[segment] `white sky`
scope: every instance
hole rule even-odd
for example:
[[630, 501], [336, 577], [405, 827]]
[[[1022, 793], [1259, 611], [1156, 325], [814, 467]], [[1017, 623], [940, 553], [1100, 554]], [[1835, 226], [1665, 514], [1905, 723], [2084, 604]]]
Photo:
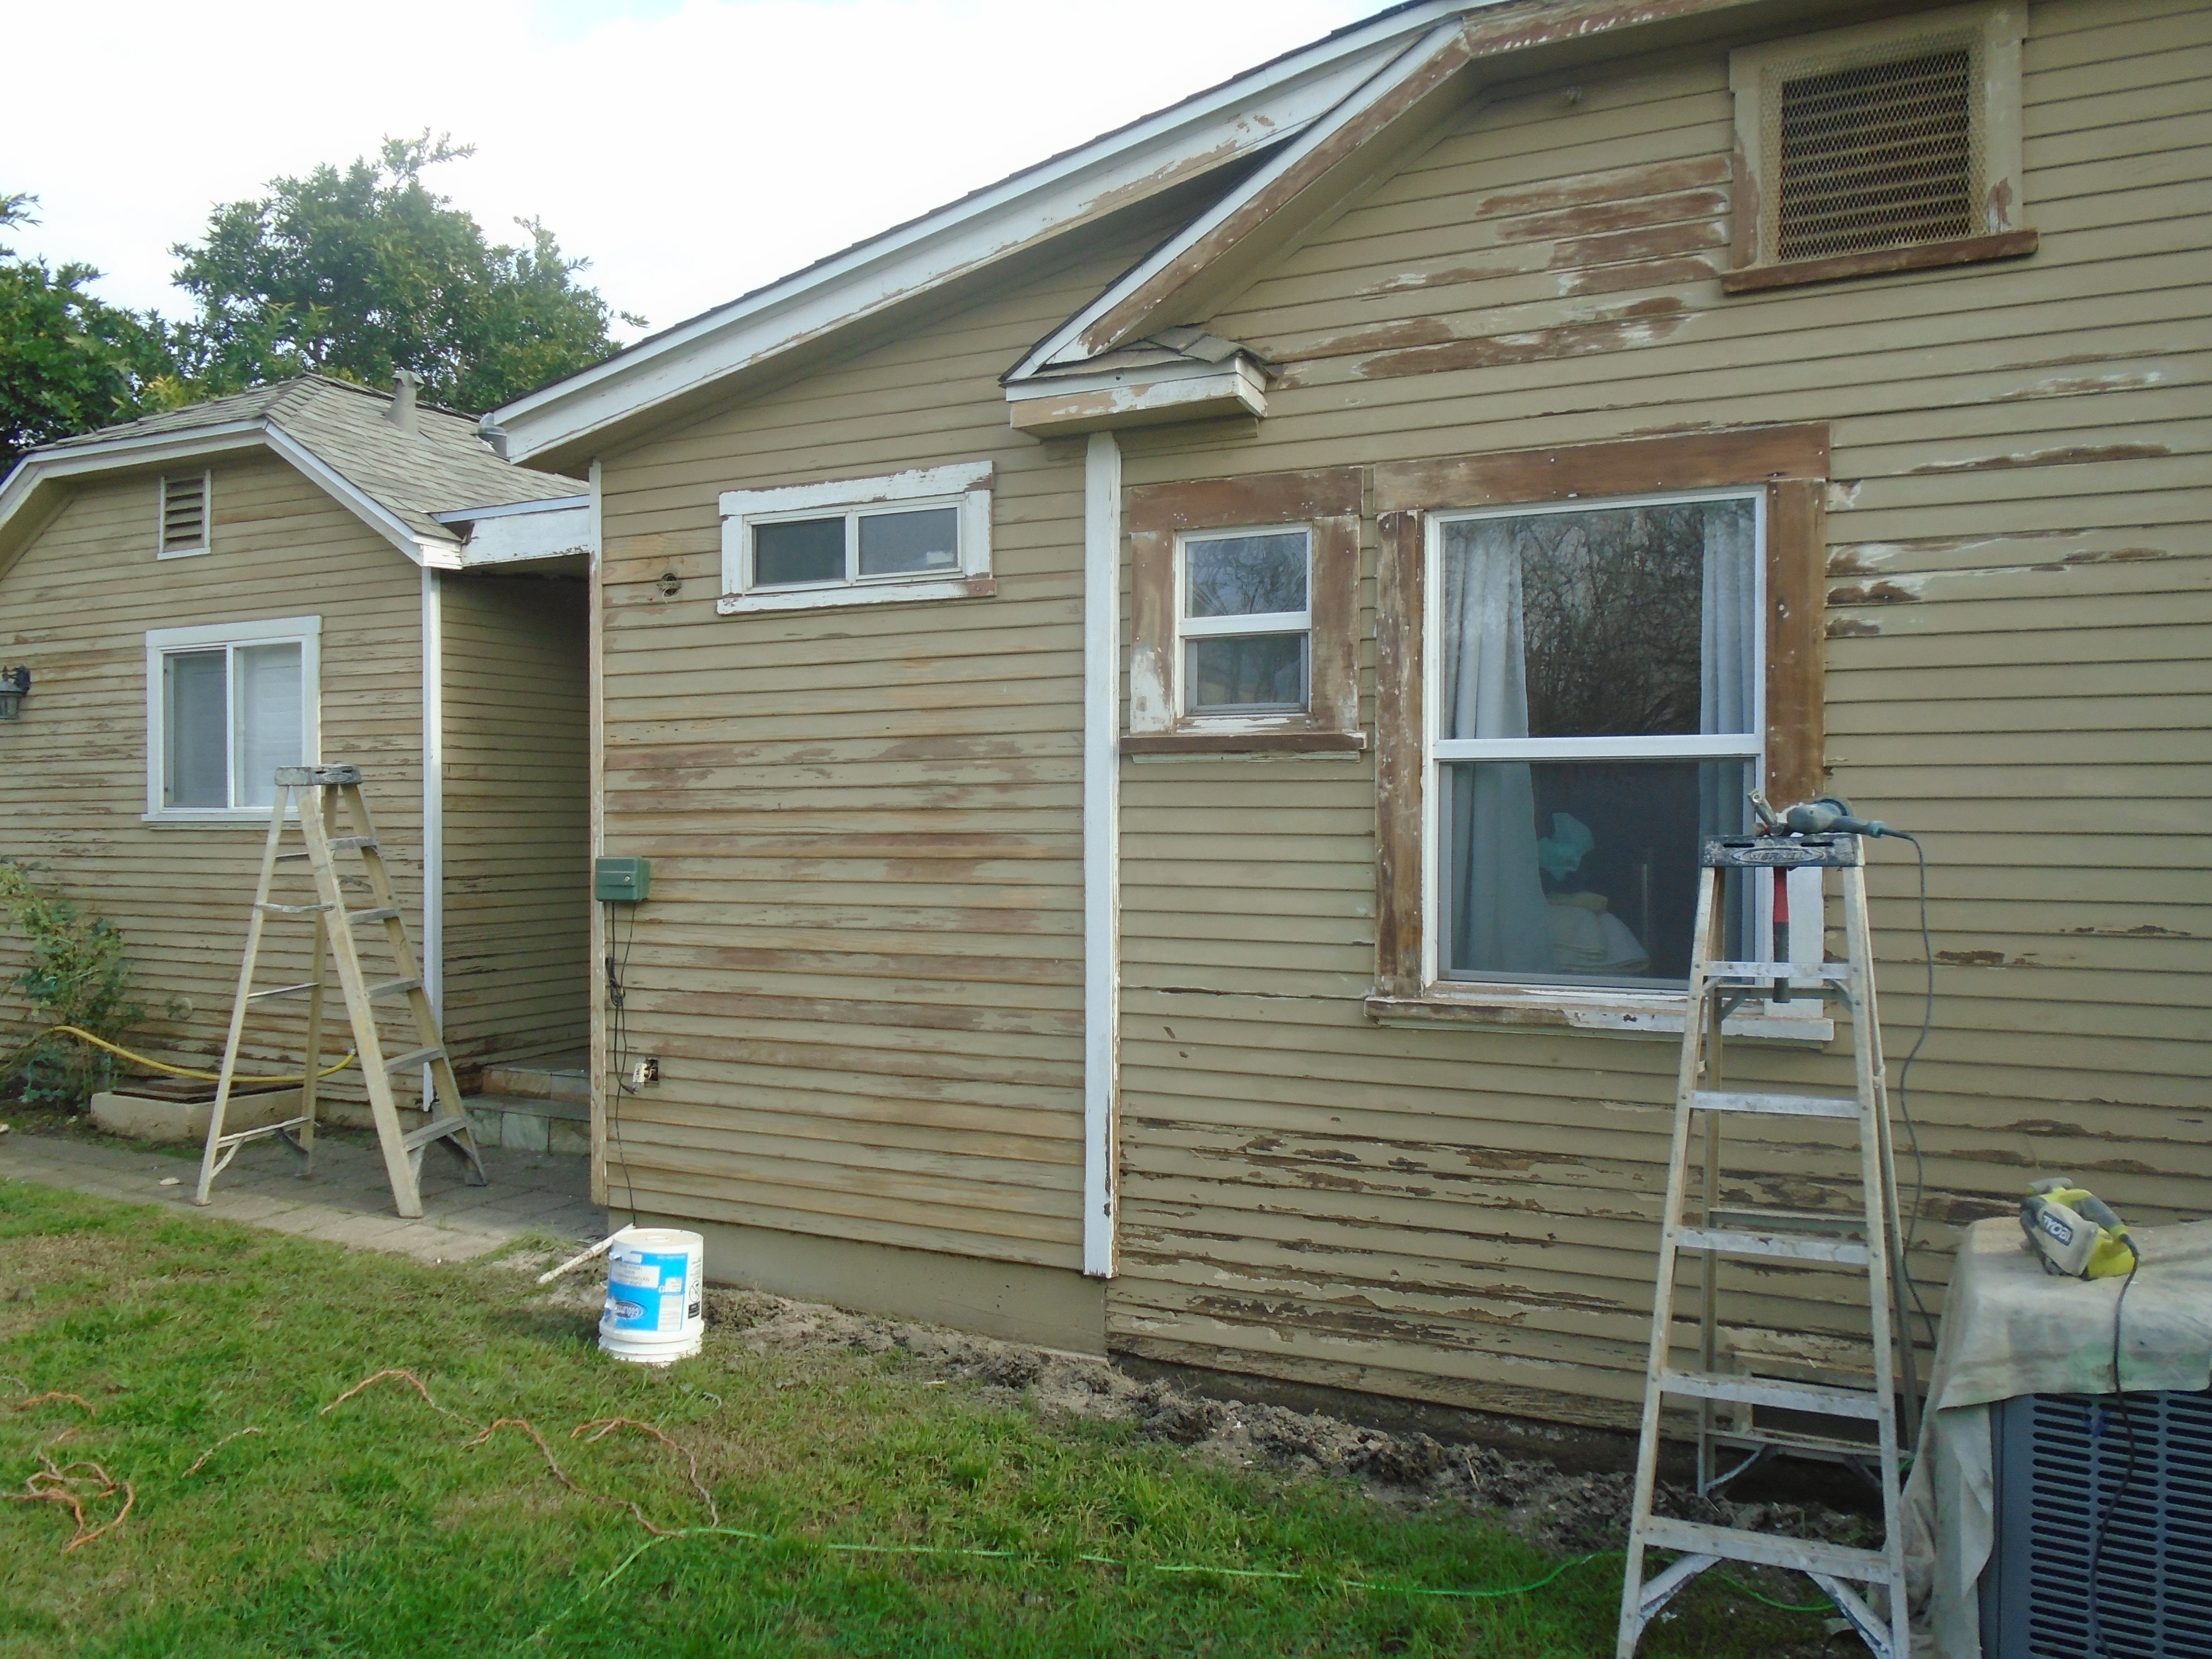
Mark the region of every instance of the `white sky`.
[[113, 303], [185, 315], [188, 299], [170, 285], [172, 242], [198, 239], [212, 204], [261, 195], [266, 179], [373, 152], [385, 136], [446, 131], [478, 152], [428, 176], [497, 240], [517, 240], [513, 218], [541, 216], [610, 301], [660, 328], [1380, 9], [1383, 0], [385, 0], [375, 4], [0, 0], [0, 191], [36, 193], [42, 223], [0, 234], [18, 252], [94, 263], [106, 275], [94, 290]]

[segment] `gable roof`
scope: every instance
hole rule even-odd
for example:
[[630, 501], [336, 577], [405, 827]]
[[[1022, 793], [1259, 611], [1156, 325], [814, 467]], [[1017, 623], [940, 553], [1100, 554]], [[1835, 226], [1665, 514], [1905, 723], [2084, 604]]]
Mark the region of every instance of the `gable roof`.
[[587, 453], [592, 441], [634, 416], [1119, 210], [1253, 157], [1306, 130], [1444, 19], [1517, 0], [1402, 0], [1369, 18], [911, 221], [638, 343], [605, 361], [527, 394], [489, 414], [517, 459], [553, 455], [572, 463]]
[[0, 560], [24, 537], [33, 501], [75, 478], [131, 466], [153, 465], [260, 447], [281, 454], [420, 565], [459, 568], [466, 529], [443, 523], [438, 515], [459, 509], [575, 497], [580, 489], [576, 479], [510, 464], [490, 450], [471, 417], [428, 404], [416, 404], [415, 432], [406, 432], [387, 417], [393, 394], [313, 374], [155, 414], [27, 451], [0, 485]]

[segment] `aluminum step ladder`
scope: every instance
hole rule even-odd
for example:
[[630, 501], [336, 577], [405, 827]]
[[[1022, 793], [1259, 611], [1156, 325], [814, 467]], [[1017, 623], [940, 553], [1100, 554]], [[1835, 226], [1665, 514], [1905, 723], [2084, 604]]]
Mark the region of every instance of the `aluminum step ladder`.
[[[398, 1216], [421, 1218], [420, 1170], [424, 1147], [439, 1143], [462, 1160], [469, 1185], [487, 1184], [482, 1162], [419, 965], [408, 937], [356, 766], [329, 765], [276, 768], [275, 798], [194, 1202], [208, 1204], [213, 1182], [246, 1142], [279, 1137], [301, 1155], [302, 1176], [311, 1171], [325, 997], [325, 963], [334, 962]], [[226, 1133], [226, 1118], [248, 1011], [264, 1000], [301, 995], [308, 1000], [300, 1113], [281, 1121]], [[309, 978], [258, 991], [253, 984], [266, 924], [271, 920], [308, 920], [313, 929]], [[427, 1067], [427, 1122], [410, 1131], [402, 1127], [392, 1083], [393, 1074]], [[391, 998], [404, 998], [415, 1027], [416, 1047], [387, 1054], [377, 1027], [376, 1004]], [[373, 981], [365, 974], [356, 929], [380, 924], [395, 969], [392, 977]], [[281, 866], [303, 864], [316, 885], [316, 902], [289, 905], [270, 896]], [[344, 883], [365, 879], [369, 903], [349, 909]], [[341, 877], [335, 859], [344, 851], [359, 854], [362, 878]], [[283, 850], [288, 817], [295, 818], [305, 850]]]
[[[1860, 839], [1846, 834], [1716, 838], [1703, 848], [1629, 1546], [1619, 1632], [1618, 1659], [1632, 1659], [1646, 1626], [1687, 1582], [1723, 1559], [1802, 1571], [1835, 1602], [1878, 1659], [1909, 1659], [1900, 1480], [1900, 1389], [1905, 1443], [1917, 1434], [1917, 1381], [1905, 1319], [1907, 1291]], [[1664, 1406], [1669, 1401], [1692, 1403], [1698, 1416], [1699, 1491], [1709, 1493], [1771, 1453], [1824, 1456], [1860, 1465], [1881, 1492], [1885, 1543], [1875, 1550], [1667, 1518], [1652, 1513]], [[1724, 1021], [1745, 1000], [1803, 995], [1841, 1000], [1852, 1024], [1856, 1091], [1850, 1097], [1729, 1089], [1722, 1076]], [[1857, 1140], [1861, 1206], [1857, 1211], [1800, 1211], [1730, 1206], [1722, 1190], [1723, 1126], [1775, 1127], [1810, 1120], [1851, 1125]], [[1843, 1365], [1831, 1346], [1721, 1327], [1719, 1266], [1731, 1257], [1863, 1273], [1868, 1333], [1858, 1365]], [[1775, 930], [1786, 930], [1787, 948], [1769, 961], [1723, 959], [1723, 906], [1765, 907], [1761, 890], [1771, 890]], [[1686, 1366], [1675, 1356], [1678, 1261], [1685, 1251], [1700, 1261], [1698, 1364]], [[1847, 961], [1824, 962], [1825, 873], [1838, 874]], [[1647, 1577], [1644, 1556], [1651, 1548], [1675, 1552], [1672, 1563]], [[1807, 1418], [1850, 1425], [1842, 1433], [1808, 1431]], [[1790, 1413], [1790, 1426], [1762, 1424], [1761, 1410]], [[1879, 1612], [1861, 1591], [1876, 1585], [1887, 1595]], [[1702, 1166], [1693, 1194], [1692, 1163], [1702, 1138]], [[1899, 1376], [1896, 1344], [1905, 1332], [1906, 1367]], [[1743, 928], [1754, 939], [1767, 932], [1763, 921]]]

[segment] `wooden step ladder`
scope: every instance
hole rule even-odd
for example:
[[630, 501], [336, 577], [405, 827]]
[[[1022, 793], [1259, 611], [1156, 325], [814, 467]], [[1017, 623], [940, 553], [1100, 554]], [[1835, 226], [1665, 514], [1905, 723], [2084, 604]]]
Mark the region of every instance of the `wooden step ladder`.
[[[280, 1137], [301, 1155], [302, 1176], [311, 1171], [325, 992], [325, 960], [334, 961], [398, 1216], [421, 1218], [420, 1169], [423, 1149], [434, 1141], [463, 1160], [470, 1185], [486, 1184], [483, 1165], [418, 962], [410, 943], [356, 766], [330, 765], [276, 768], [276, 789], [194, 1202], [207, 1205], [214, 1180], [248, 1140]], [[307, 998], [306, 1048], [300, 1113], [282, 1121], [226, 1133], [224, 1126], [248, 1011], [264, 1000], [300, 995]], [[302, 981], [256, 990], [254, 982], [265, 926], [271, 919], [310, 921], [313, 932], [310, 976]], [[402, 1129], [391, 1079], [397, 1073], [426, 1066], [431, 1081], [428, 1121], [412, 1131]], [[387, 1055], [375, 1023], [377, 1001], [404, 997], [413, 1018], [417, 1047]], [[380, 923], [394, 966], [393, 977], [371, 981], [364, 973], [356, 928]], [[303, 863], [314, 881], [317, 902], [294, 905], [272, 902], [270, 894], [280, 866]], [[349, 850], [359, 854], [370, 903], [349, 910], [335, 857]], [[287, 818], [295, 816], [304, 851], [283, 851]]]
[[[1917, 1408], [1909, 1338], [1900, 1377], [1895, 1346], [1905, 1322], [1906, 1285], [1861, 847], [1854, 835], [1712, 839], [1703, 849], [1626, 1577], [1617, 1659], [1632, 1659], [1645, 1626], [1685, 1583], [1724, 1559], [1802, 1571], [1826, 1593], [1878, 1659], [1910, 1659], [1901, 1512], [1899, 1389], [1907, 1443], [1917, 1434]], [[1875, 1550], [1662, 1517], [1652, 1513], [1664, 1404], [1692, 1401], [1698, 1415], [1699, 1492], [1708, 1494], [1770, 1454], [1788, 1453], [1855, 1463], [1877, 1480], [1883, 1501], [1884, 1544]], [[1729, 1089], [1722, 1076], [1723, 1022], [1746, 1000], [1804, 994], [1841, 1000], [1852, 1024], [1856, 1091], [1850, 1097]], [[1859, 1157], [1860, 1209], [1838, 1212], [1730, 1206], [1722, 1190], [1723, 1126], [1825, 1120], [1854, 1127]], [[1839, 1365], [1832, 1343], [1735, 1330], [1725, 1343], [1719, 1319], [1718, 1267], [1729, 1257], [1863, 1272], [1869, 1335], [1857, 1365]], [[1776, 928], [1787, 925], [1787, 948], [1776, 960], [1725, 960], [1723, 906], [1752, 902], [1724, 878], [1735, 870], [1740, 888], [1771, 882]], [[1686, 1250], [1700, 1259], [1698, 1364], [1683, 1366], [1674, 1355], [1678, 1259]], [[1824, 962], [1824, 873], [1838, 872], [1847, 961]], [[1674, 1561], [1647, 1579], [1644, 1553], [1652, 1548], [1676, 1552]], [[1832, 1434], [1807, 1431], [1804, 1419], [1833, 1419], [1856, 1431]], [[1692, 1139], [1703, 1129], [1701, 1181], [1692, 1195]], [[1762, 1424], [1760, 1410], [1790, 1413], [1792, 1427]], [[1860, 1591], [1880, 1585], [1887, 1603], [1879, 1613]]]

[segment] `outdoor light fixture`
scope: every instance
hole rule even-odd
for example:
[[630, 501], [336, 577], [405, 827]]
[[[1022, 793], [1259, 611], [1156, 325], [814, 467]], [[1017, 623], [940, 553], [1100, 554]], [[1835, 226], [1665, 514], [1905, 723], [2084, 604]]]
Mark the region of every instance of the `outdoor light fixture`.
[[27, 666], [18, 666], [12, 668], [0, 667], [0, 720], [12, 720], [17, 718], [21, 702], [29, 690], [32, 681], [31, 672]]

